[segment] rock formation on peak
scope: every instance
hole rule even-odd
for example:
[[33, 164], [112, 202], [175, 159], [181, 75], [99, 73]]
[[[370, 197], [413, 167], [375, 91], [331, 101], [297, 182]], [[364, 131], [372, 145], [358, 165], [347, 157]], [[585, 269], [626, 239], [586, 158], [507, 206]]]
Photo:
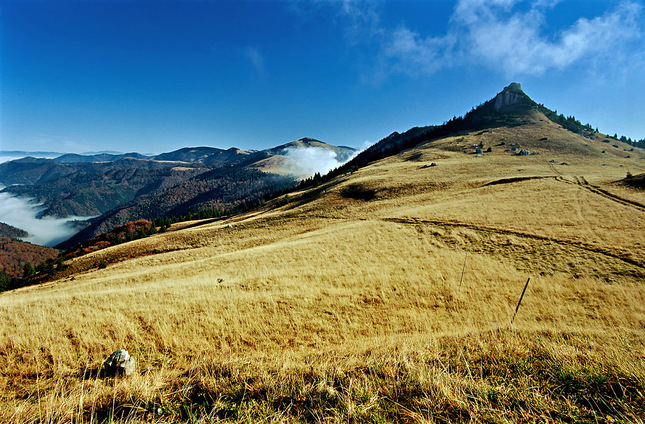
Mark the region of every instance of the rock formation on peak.
[[520, 83], [513, 82], [495, 97], [494, 104], [494, 108], [496, 112], [503, 108], [515, 105], [529, 99], [527, 95], [523, 92]]
[[516, 82], [512, 82], [509, 86], [505, 87], [503, 91], [518, 92], [523, 94], [521, 83]]

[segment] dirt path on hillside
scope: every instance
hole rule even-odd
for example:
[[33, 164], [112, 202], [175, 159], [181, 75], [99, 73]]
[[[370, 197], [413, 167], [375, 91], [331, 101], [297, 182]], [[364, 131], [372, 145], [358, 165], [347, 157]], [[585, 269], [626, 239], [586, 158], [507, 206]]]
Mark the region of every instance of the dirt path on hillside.
[[571, 248], [577, 249], [615, 259], [636, 267], [645, 271], [645, 264], [644, 262], [634, 258], [626, 251], [611, 250], [601, 246], [550, 237], [514, 230], [486, 226], [455, 221], [442, 220], [422, 219], [410, 217], [402, 217], [400, 218], [384, 218], [383, 221], [405, 224], [421, 225], [426, 224], [434, 225], [442, 227], [453, 227], [464, 228], [482, 232], [514, 236], [534, 240], [544, 241]]
[[584, 176], [575, 176], [575, 181], [570, 181], [561, 176], [556, 176], [555, 180], [563, 183], [577, 185], [587, 190], [592, 193], [600, 196], [617, 203], [634, 208], [642, 212], [645, 212], [645, 205], [638, 202], [623, 198], [597, 186], [590, 184]]

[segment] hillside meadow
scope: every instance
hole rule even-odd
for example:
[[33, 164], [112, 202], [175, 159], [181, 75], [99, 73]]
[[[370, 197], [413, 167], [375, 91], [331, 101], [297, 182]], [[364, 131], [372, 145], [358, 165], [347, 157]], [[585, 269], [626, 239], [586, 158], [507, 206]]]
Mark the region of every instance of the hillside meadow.
[[[191, 422], [473, 422], [478, 423], [645, 422], [645, 192], [615, 183], [628, 173], [645, 173], [645, 154], [618, 149], [604, 154], [605, 143], [568, 134], [553, 124], [538, 120], [532, 125], [456, 136], [425, 143], [305, 191], [288, 194], [254, 211], [230, 218], [176, 224], [166, 233], [112, 247], [69, 261], [67, 273], [57, 281], [0, 294], [0, 421], [12, 423]], [[137, 374], [126, 379], [102, 378], [98, 372], [104, 359], [116, 349], [127, 349], [137, 362]], [[518, 139], [541, 154], [521, 157], [504, 150]], [[471, 147], [482, 140], [493, 151], [476, 158]], [[512, 324], [520, 296], [528, 279], [529, 285]], [[572, 137], [562, 145], [543, 139]]]

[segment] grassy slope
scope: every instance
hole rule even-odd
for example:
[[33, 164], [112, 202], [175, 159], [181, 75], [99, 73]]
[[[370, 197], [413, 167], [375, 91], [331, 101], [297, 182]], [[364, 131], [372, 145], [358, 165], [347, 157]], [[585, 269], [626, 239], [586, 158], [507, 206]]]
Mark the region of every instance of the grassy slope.
[[[10, 422], [101, 422], [112, 415], [124, 421], [215, 421], [448, 422], [470, 420], [476, 422], [641, 422], [645, 409], [645, 292], [644, 288], [645, 198], [643, 192], [610, 183], [645, 170], [644, 154], [615, 148], [565, 132], [536, 113], [533, 125], [440, 139], [375, 163], [308, 192], [291, 195], [288, 204], [224, 221], [185, 223], [171, 231], [75, 259], [65, 279], [0, 295], [0, 420]], [[125, 347], [137, 358], [140, 374], [126, 381], [97, 379], [96, 371], [110, 351]], [[516, 157], [502, 150], [516, 141], [541, 155]], [[528, 277], [532, 279], [514, 324], [509, 325], [521, 290]], [[494, 151], [477, 159], [471, 151], [480, 140]], [[96, 269], [103, 260], [110, 264], [106, 269]]]

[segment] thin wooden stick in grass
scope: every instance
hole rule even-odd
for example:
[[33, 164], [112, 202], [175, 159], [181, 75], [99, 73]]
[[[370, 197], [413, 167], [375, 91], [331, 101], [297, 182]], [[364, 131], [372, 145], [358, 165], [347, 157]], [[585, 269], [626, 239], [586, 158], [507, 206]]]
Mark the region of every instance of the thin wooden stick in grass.
[[468, 254], [468, 252], [466, 252], [466, 255], [464, 260], [464, 264], [462, 270], [461, 278], [460, 280], [459, 287], [461, 287], [465, 271], [466, 266], [466, 262]]
[[511, 321], [511, 326], [513, 322], [521, 304], [522, 300], [528, 286], [530, 279], [530, 277], [529, 277], [525, 285], [519, 300], [514, 314]]

